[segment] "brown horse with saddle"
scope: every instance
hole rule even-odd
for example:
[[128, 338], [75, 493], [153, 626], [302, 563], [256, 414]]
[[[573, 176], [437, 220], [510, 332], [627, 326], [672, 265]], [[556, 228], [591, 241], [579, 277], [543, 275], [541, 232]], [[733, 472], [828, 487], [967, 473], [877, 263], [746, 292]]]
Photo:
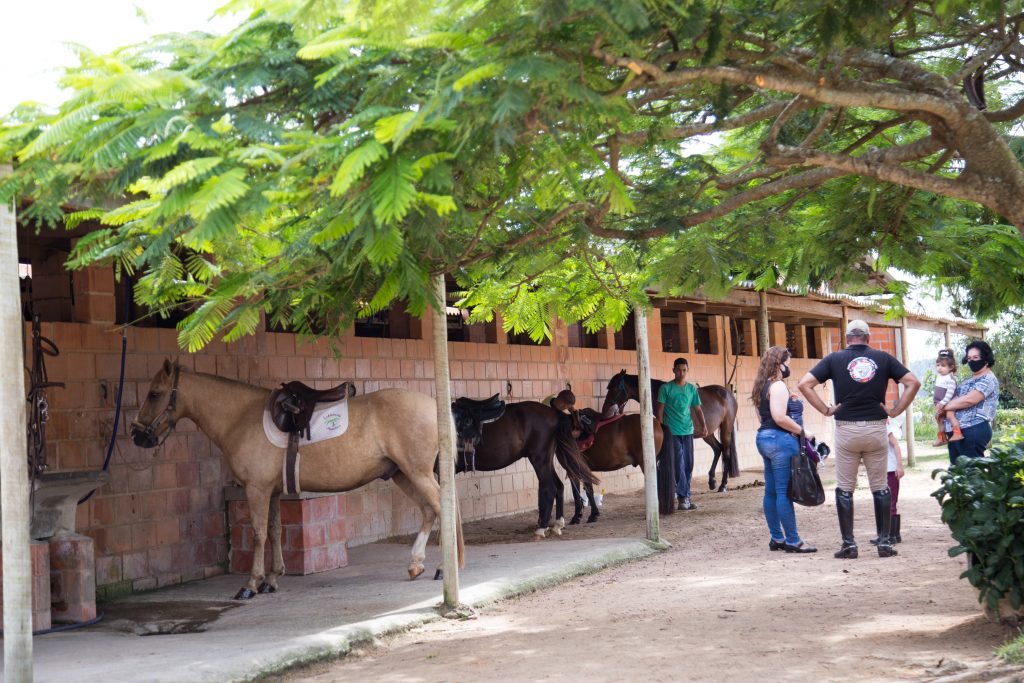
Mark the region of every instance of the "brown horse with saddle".
[[[280, 402], [281, 392], [189, 370], [167, 360], [154, 377], [131, 430], [135, 444], [146, 449], [161, 445], [180, 420], [189, 417], [223, 454], [232, 473], [244, 487], [250, 511], [254, 537], [253, 563], [248, 581], [234, 597], [244, 599], [277, 590], [277, 580], [285, 571], [281, 545], [280, 494], [291, 483], [297, 491], [340, 492], [352, 490], [378, 479], [392, 479], [420, 510], [423, 520], [413, 545], [408, 575], [413, 580], [424, 571], [425, 548], [430, 531], [440, 513], [440, 487], [433, 470], [438, 457], [437, 403], [430, 396], [401, 389], [388, 389], [350, 398], [347, 386], [323, 392], [297, 386]], [[342, 399], [346, 405], [324, 423], [338, 433], [314, 442], [300, 441], [301, 468], [287, 466], [286, 455], [290, 429], [305, 430], [308, 402]], [[461, 520], [457, 522], [457, 552], [460, 568], [465, 563]], [[268, 516], [273, 566], [265, 573], [264, 551], [268, 533]], [[281, 408], [298, 419], [290, 424], [280, 412]], [[273, 424], [279, 420], [287, 428], [283, 431]]]

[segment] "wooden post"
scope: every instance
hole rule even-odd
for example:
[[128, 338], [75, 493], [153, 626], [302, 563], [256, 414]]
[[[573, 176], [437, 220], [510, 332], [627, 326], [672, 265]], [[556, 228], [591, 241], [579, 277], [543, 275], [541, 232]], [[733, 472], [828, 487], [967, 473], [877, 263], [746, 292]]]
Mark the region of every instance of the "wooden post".
[[[0, 205], [0, 291], [7, 291], [0, 299], [0, 404], [4, 407], [0, 419], [0, 513], [2, 517], [3, 604], [4, 680], [10, 683], [30, 683], [33, 679], [33, 652], [31, 606], [31, 585], [29, 481], [28, 477], [23, 346], [23, 328], [18, 268], [16, 214], [13, 201], [10, 205]], [[10, 166], [0, 166], [0, 176], [10, 173]]]
[[[905, 412], [905, 436], [907, 448], [907, 462], [908, 466], [914, 466], [916, 461], [914, 431], [913, 412], [913, 402]], [[908, 328], [906, 316], [901, 319], [900, 338], [900, 349], [903, 365], [909, 365], [908, 338]], [[906, 390], [903, 386], [899, 384], [901, 393]]]
[[660, 522], [658, 502], [656, 454], [653, 428], [653, 400], [651, 392], [651, 375], [646, 312], [641, 305], [634, 307], [637, 352], [642, 444], [645, 478], [645, 494], [647, 529], [647, 538], [653, 542], [660, 542]]
[[842, 349], [846, 348], [846, 342], [845, 338], [846, 332], [846, 328], [849, 322], [847, 305], [841, 306], [841, 318], [839, 334], [840, 337], [839, 348]]
[[947, 322], [944, 327], [944, 336], [945, 348], [951, 349], [951, 327]]
[[447, 324], [445, 312], [445, 283], [443, 274], [434, 276], [433, 280], [435, 300], [439, 302], [439, 309], [433, 309], [433, 350], [439, 447], [439, 479], [441, 491], [441, 537], [444, 605], [451, 609], [459, 605], [459, 588], [457, 546], [457, 507], [458, 503], [455, 484], [455, 443], [453, 421], [451, 411], [451, 397], [447, 339]]
[[767, 292], [761, 291], [759, 295], [758, 339], [757, 348], [757, 356], [763, 356], [770, 346], [769, 337], [769, 327], [768, 304]]

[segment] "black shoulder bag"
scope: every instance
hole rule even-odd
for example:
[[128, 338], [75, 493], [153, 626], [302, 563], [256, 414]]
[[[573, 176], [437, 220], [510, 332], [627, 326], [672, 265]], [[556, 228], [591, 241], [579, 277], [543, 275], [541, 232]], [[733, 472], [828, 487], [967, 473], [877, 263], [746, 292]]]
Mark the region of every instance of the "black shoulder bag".
[[825, 494], [821, 480], [817, 472], [817, 464], [808, 457], [805, 446], [806, 438], [803, 429], [797, 437], [799, 446], [797, 454], [791, 460], [791, 474], [787, 492], [788, 498], [794, 503], [806, 506], [817, 506], [823, 504], [825, 500]]

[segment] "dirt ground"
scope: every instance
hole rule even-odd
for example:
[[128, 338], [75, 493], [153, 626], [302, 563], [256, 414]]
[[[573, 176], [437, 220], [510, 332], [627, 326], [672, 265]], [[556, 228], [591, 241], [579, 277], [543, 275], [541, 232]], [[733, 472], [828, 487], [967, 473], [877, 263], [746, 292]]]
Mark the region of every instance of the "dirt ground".
[[[830, 499], [820, 508], [797, 508], [801, 536], [820, 552], [803, 556], [770, 551], [761, 506], [760, 473], [746, 472], [725, 495], [707, 491], [706, 478], [696, 477], [694, 501], [700, 509], [661, 518], [662, 537], [673, 545], [669, 551], [486, 608], [475, 618], [463, 621], [443, 620], [388, 639], [343, 659], [295, 671], [281, 679], [290, 683], [352, 680], [389, 682], [586, 680], [591, 681], [904, 681], [1024, 680], [1019, 672], [1006, 670], [993, 656], [993, 649], [1017, 633], [985, 621], [972, 586], [958, 578], [965, 560], [946, 556], [952, 542], [930, 492], [937, 488], [930, 471], [943, 465], [942, 459], [925, 459], [904, 478], [900, 494], [903, 540], [897, 557], [880, 559], [868, 543], [874, 528], [870, 494], [862, 477], [855, 499], [860, 560], [840, 561], [831, 556], [840, 543], [831, 491], [835, 484], [831, 467], [822, 471]], [[467, 543], [520, 542], [560, 543], [562, 539], [645, 536], [643, 493], [606, 496], [598, 523], [568, 528], [563, 537], [531, 542], [533, 514], [466, 524]]]

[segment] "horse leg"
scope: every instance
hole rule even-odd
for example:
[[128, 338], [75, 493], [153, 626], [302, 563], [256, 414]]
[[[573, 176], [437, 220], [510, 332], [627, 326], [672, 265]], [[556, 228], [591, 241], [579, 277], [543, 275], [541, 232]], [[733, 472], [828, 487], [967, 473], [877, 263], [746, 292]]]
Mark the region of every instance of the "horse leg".
[[269, 536], [271, 544], [272, 558], [272, 567], [264, 582], [260, 584], [258, 591], [262, 593], [275, 593], [278, 588], [277, 579], [285, 573], [281, 541], [282, 529], [280, 511], [280, 494], [273, 494], [270, 499], [269, 512]]
[[590, 504], [591, 510], [587, 523], [592, 523], [596, 521], [600, 513], [596, 501], [593, 485], [589, 483], [586, 486], [588, 498]]
[[270, 498], [269, 492], [253, 485], [246, 485], [246, 496], [250, 514], [254, 540], [253, 558], [249, 579], [233, 598], [238, 599], [251, 599], [256, 593], [264, 578], [264, 566], [265, 544], [267, 536], [268, 514]]
[[534, 533], [537, 538], [545, 538], [548, 532], [553, 501], [553, 490], [552, 479], [554, 475], [550, 464], [546, 467], [536, 468], [538, 479], [538, 527]]
[[552, 479], [555, 507], [555, 520], [552, 530], [557, 535], [561, 535], [566, 525], [564, 518], [564, 483], [552, 467]]
[[569, 523], [569, 525], [576, 525], [580, 523], [583, 505], [582, 497], [579, 488], [579, 483], [570, 479], [570, 486], [573, 497], [574, 505], [574, 514]]
[[722, 454], [722, 446], [714, 436], [710, 434], [703, 440], [713, 449], [713, 459], [708, 474], [708, 481], [709, 489], [713, 491], [716, 487], [715, 473], [719, 459]]
[[424, 572], [425, 549], [435, 520], [440, 514], [440, 487], [435, 479], [431, 476], [414, 478], [401, 471], [397, 471], [392, 479], [399, 487], [421, 510], [422, 520], [421, 526], [412, 546], [412, 559], [408, 569], [410, 580], [414, 580]]

